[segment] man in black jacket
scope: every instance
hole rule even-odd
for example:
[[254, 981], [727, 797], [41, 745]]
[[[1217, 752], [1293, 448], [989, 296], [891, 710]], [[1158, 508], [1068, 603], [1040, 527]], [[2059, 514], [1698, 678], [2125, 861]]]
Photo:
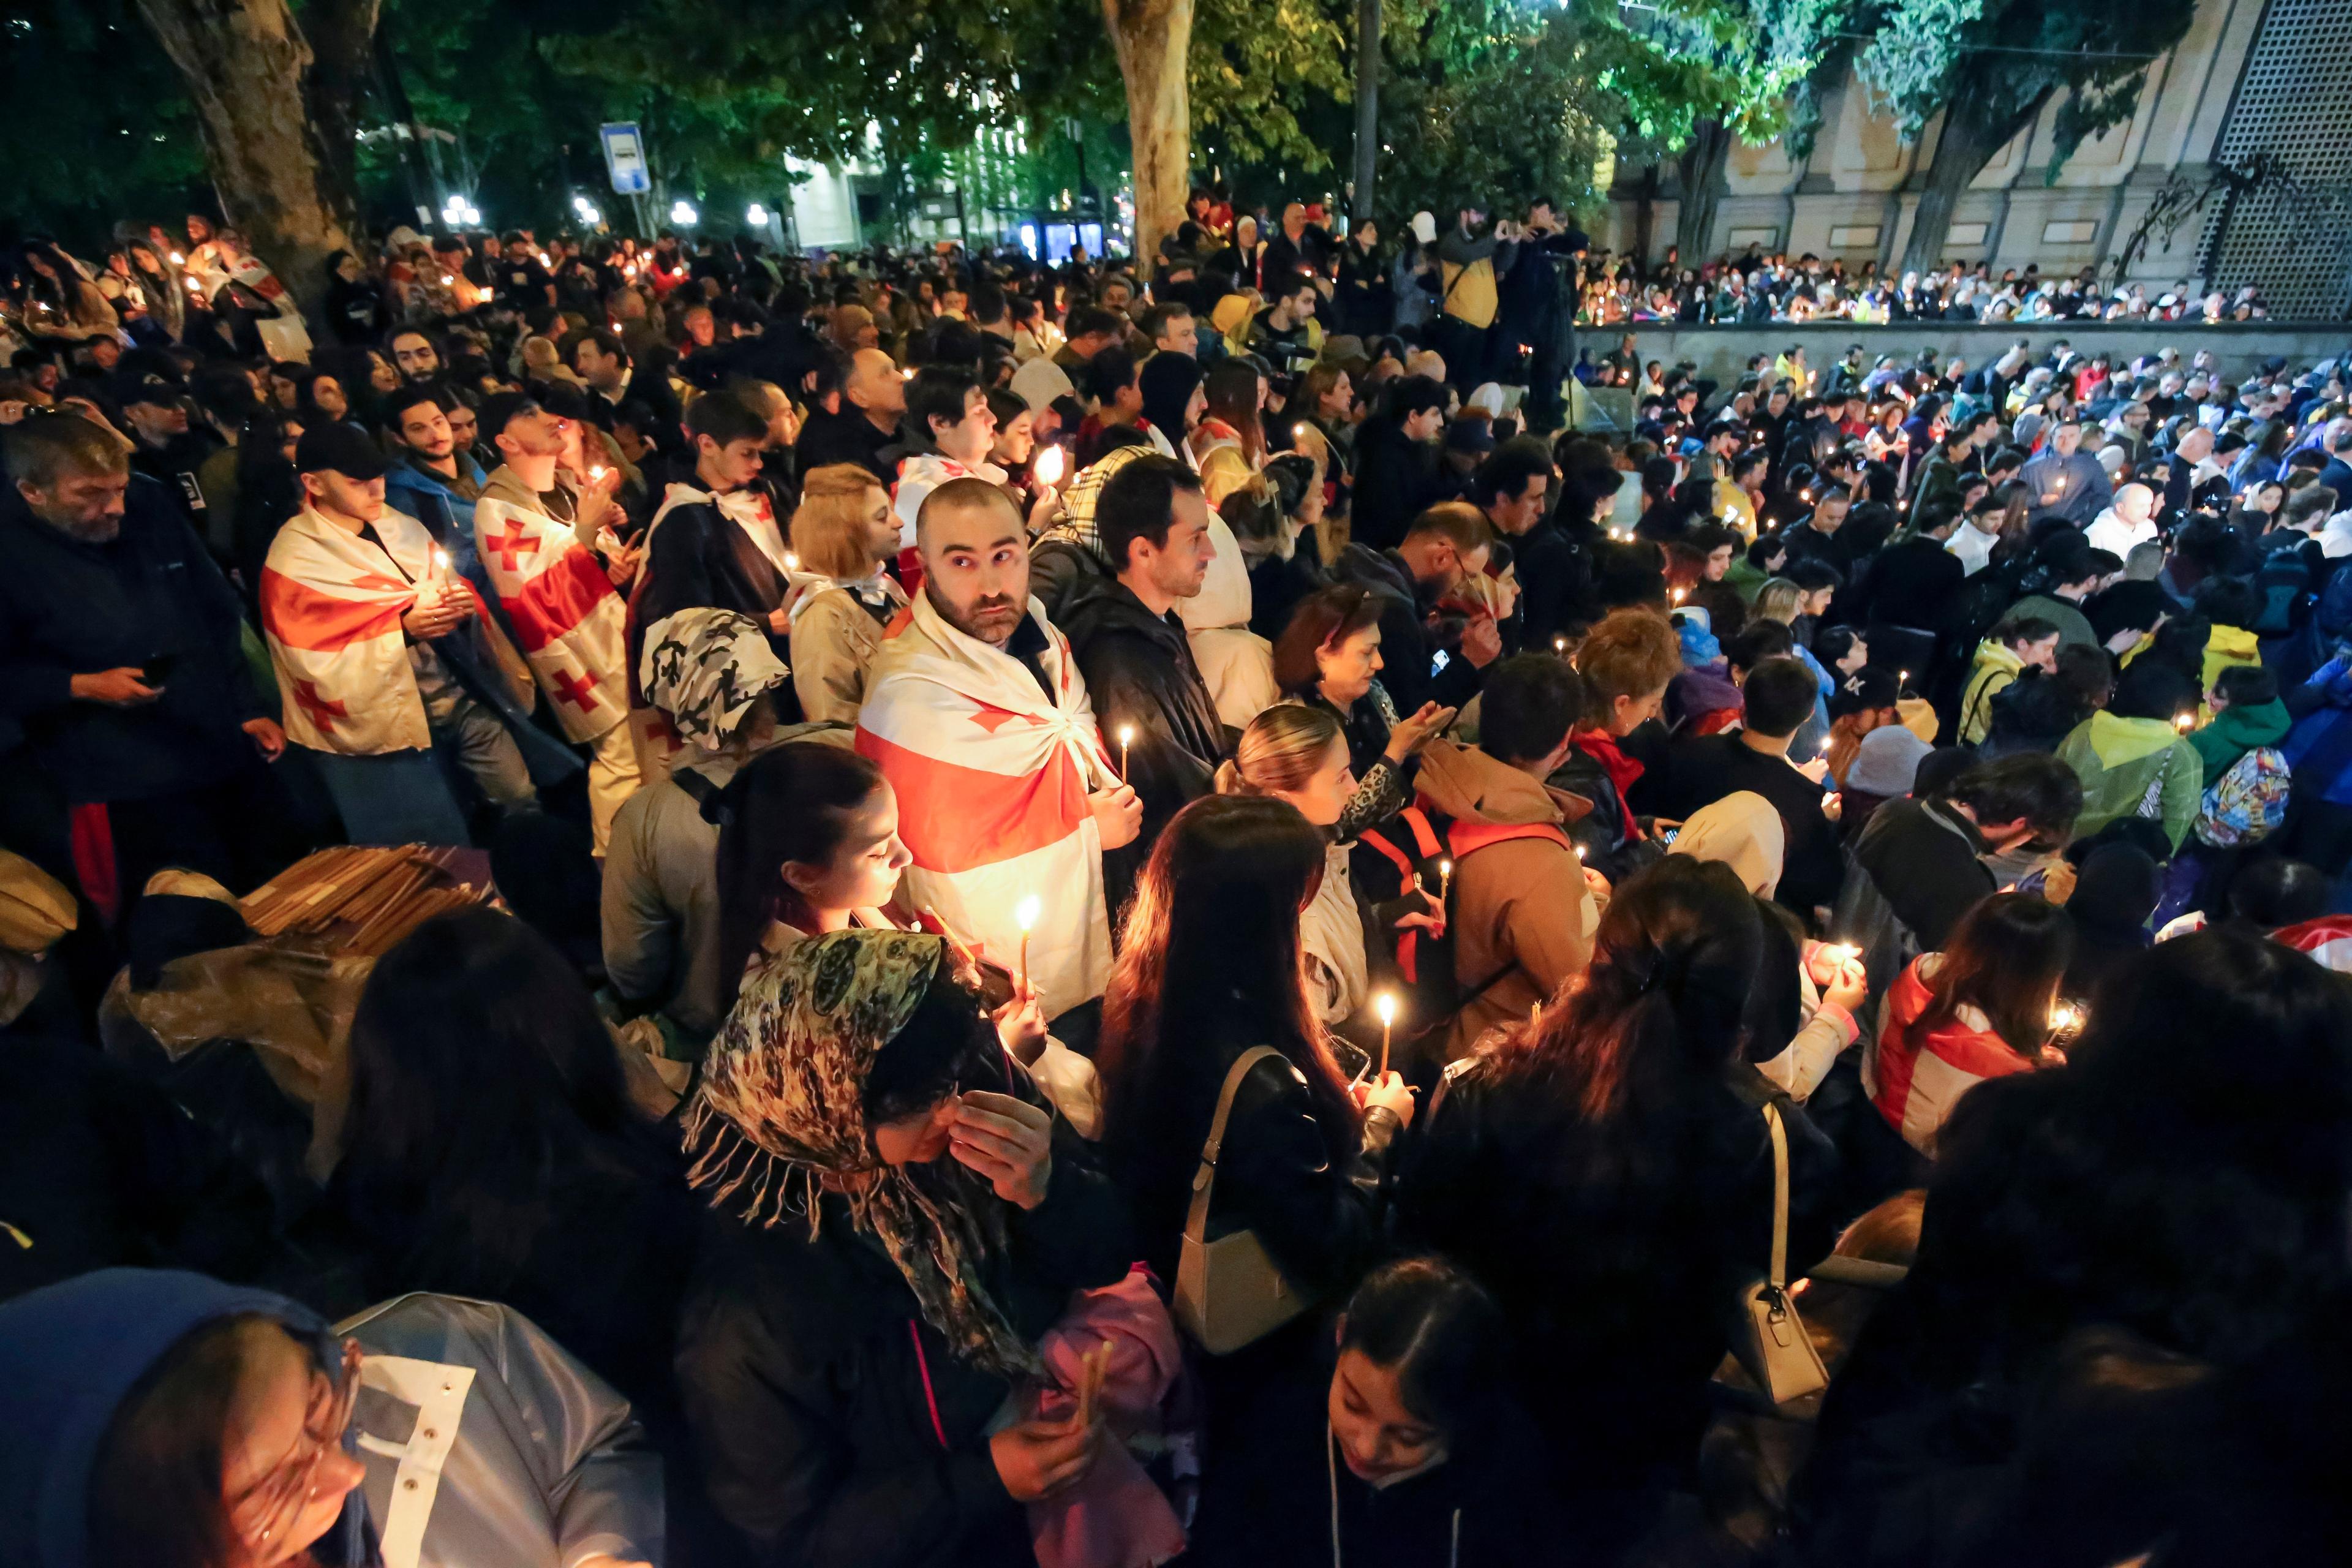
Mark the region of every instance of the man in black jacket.
[[[1511, 543], [1520, 595], [1517, 612], [1506, 640], [1524, 648], [1548, 649], [1573, 626], [1580, 629], [1597, 617], [1591, 606], [1591, 563], [1582, 547], [1545, 516], [1553, 471], [1550, 455], [1540, 441], [1521, 437], [1505, 444], [1487, 458], [1475, 476], [1473, 496], [1491, 528]], [[1590, 516], [1591, 503], [1571, 483], [1570, 493], [1560, 500], [1563, 507], [1581, 505], [1584, 515]]]
[[1940, 950], [1962, 915], [1998, 887], [1982, 858], [2015, 848], [2032, 839], [2063, 847], [2082, 807], [2082, 786], [2072, 767], [2047, 753], [2020, 753], [1972, 766], [1936, 797], [1890, 800], [1875, 810], [1854, 846], [1854, 858], [1924, 952]]
[[898, 440], [900, 422], [906, 409], [906, 382], [887, 353], [871, 348], [857, 351], [838, 393], [837, 407], [814, 407], [803, 426], [795, 448], [796, 465], [802, 474], [835, 463], [854, 463], [867, 468], [887, 487], [896, 477], [893, 467], [880, 457], [883, 449]]
[[1749, 791], [1765, 798], [1781, 817], [1785, 835], [1783, 870], [1774, 900], [1810, 921], [1815, 910], [1835, 903], [1843, 871], [1834, 829], [1822, 811], [1823, 787], [1787, 761], [1789, 743], [1813, 710], [1818, 687], [1808, 668], [1792, 657], [1776, 657], [1759, 661], [1744, 680], [1745, 719], [1742, 727], [1727, 732], [1679, 739], [1667, 749], [1654, 792], [1646, 796], [1659, 816], [1681, 819], [1732, 794]]
[[73, 868], [95, 907], [110, 918], [163, 866], [186, 866], [242, 888], [269, 870], [268, 836], [280, 821], [255, 752], [274, 762], [286, 745], [239, 654], [240, 610], [236, 595], [158, 484], [131, 475], [124, 446], [110, 431], [75, 415], [28, 417], [6, 431], [5, 461], [13, 487], [0, 500], [0, 724], [21, 734], [26, 752], [0, 765], [21, 766], [27, 752], [72, 809]]
[[1401, 716], [1415, 713], [1428, 701], [1457, 710], [1480, 689], [1484, 669], [1501, 655], [1501, 637], [1491, 617], [1480, 614], [1467, 620], [1457, 654], [1449, 655], [1444, 670], [1433, 670], [1435, 658], [1425, 617], [1437, 613], [1438, 602], [1460, 584], [1468, 572], [1482, 570], [1491, 543], [1488, 529], [1476, 510], [1458, 501], [1433, 507], [1413, 519], [1400, 547], [1381, 552], [1351, 543], [1330, 570], [1333, 581], [1362, 584], [1384, 595], [1381, 617], [1381, 683]]
[[1208, 509], [1197, 477], [1177, 460], [1148, 455], [1130, 460], [1104, 485], [1095, 520], [1106, 557], [1122, 566], [1116, 578], [1089, 577], [1076, 584], [1057, 620], [1078, 662], [1104, 738], [1143, 805], [1142, 830], [1124, 858], [1129, 876], [1141, 866], [1160, 829], [1186, 804], [1213, 790], [1214, 770], [1231, 749], [1214, 701], [1194, 663], [1176, 605], [1200, 594], [1213, 549], [1208, 531]]
[[629, 351], [618, 335], [601, 329], [583, 334], [573, 346], [575, 368], [593, 392], [589, 402], [600, 427], [610, 429], [614, 412], [623, 402], [634, 399], [643, 403], [659, 423], [658, 438], [671, 440], [681, 426], [682, 413], [679, 399], [658, 366], [642, 370], [634, 364]]
[[781, 508], [762, 474], [761, 447], [769, 434], [766, 422], [731, 391], [702, 395], [686, 418], [696, 452], [696, 469], [666, 498], [647, 535], [648, 562], [630, 617], [629, 668], [635, 671], [646, 631], [663, 619], [688, 608], [712, 607], [738, 612], [761, 623], [778, 658], [788, 658], [790, 625], [785, 610], [789, 559]]

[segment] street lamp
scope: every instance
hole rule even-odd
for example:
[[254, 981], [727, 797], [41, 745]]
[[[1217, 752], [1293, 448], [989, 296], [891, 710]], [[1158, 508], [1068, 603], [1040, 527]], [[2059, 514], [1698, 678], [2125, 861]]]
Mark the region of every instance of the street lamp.
[[674, 202], [669, 216], [672, 222], [683, 226], [695, 225], [698, 220], [698, 214], [691, 203], [683, 197]]
[[753, 202], [748, 206], [745, 216], [747, 224], [755, 227], [764, 227], [768, 222], [769, 215], [764, 205], [757, 202]]

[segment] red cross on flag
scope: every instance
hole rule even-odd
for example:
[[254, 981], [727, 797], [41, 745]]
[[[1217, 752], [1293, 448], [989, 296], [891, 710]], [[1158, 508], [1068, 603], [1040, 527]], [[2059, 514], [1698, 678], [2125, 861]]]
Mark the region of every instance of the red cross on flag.
[[382, 550], [306, 507], [275, 535], [261, 575], [259, 595], [263, 626], [282, 697], [283, 724], [290, 742], [337, 755], [373, 755], [430, 746], [429, 726], [406, 655], [402, 622], [421, 592], [472, 594], [460, 578], [435, 577], [432, 537], [417, 521], [389, 508], [374, 524]]
[[568, 738], [580, 743], [594, 740], [625, 720], [627, 710], [625, 640], [625, 608], [596, 557], [580, 543], [571, 524], [551, 516], [511, 472], [502, 469], [484, 490], [474, 512], [478, 547], [516, 639]]

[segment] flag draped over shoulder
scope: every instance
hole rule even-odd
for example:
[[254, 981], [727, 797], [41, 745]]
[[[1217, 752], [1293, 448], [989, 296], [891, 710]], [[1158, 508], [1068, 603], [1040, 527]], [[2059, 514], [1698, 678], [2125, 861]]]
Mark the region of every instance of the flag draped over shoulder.
[[341, 755], [373, 755], [431, 746], [428, 722], [407, 658], [401, 620], [422, 594], [463, 594], [484, 614], [478, 597], [462, 577], [434, 566], [432, 537], [418, 521], [388, 508], [373, 525], [383, 550], [304, 507], [274, 538], [261, 576], [259, 597], [264, 630], [284, 700], [283, 726], [290, 741], [310, 749]]
[[474, 511], [477, 549], [523, 654], [570, 741], [593, 742], [626, 719], [625, 607], [595, 556], [579, 543], [572, 525], [550, 515], [510, 471], [503, 468], [485, 486]]
[[855, 740], [856, 749], [879, 763], [897, 793], [902, 837], [914, 860], [906, 877], [911, 903], [929, 906], [960, 936], [981, 942], [1008, 968], [1017, 963], [1022, 934], [1016, 911], [1024, 899], [1037, 899], [1040, 917], [1030, 934], [1029, 969], [1049, 1018], [1103, 994], [1112, 962], [1098, 834], [1086, 795], [1113, 780], [1085, 685], [1066, 642], [1033, 597], [1028, 614], [1047, 637], [1040, 661], [1055, 690], [1051, 700], [1021, 661], [947, 625], [926, 597], [918, 595], [875, 658]]

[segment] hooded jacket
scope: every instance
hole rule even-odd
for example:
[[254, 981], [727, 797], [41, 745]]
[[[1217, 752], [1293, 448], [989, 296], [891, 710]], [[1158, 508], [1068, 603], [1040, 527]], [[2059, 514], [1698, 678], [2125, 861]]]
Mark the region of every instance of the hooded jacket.
[[1989, 637], [1979, 645], [1961, 702], [1958, 737], [1964, 744], [1975, 745], [1984, 740], [1991, 725], [1991, 703], [1996, 695], [2016, 681], [2024, 663], [2020, 655], [2006, 644]]
[[2205, 773], [2198, 752], [2163, 720], [2125, 718], [2102, 710], [2069, 734], [2057, 750], [2056, 756], [2073, 768], [2082, 782], [2085, 802], [2074, 826], [2075, 837], [2086, 837], [2126, 815], [2153, 816], [2160, 821], [2173, 847], [2178, 849], [2199, 814]]
[[[78, 1277], [0, 1306], [0, 1568], [112, 1568], [90, 1559], [91, 1484], [109, 1425], [132, 1391], [188, 1335], [227, 1318], [251, 1313], [276, 1320], [313, 1350], [322, 1369], [337, 1366], [341, 1352], [323, 1321], [310, 1310], [272, 1292], [235, 1287], [183, 1271], [108, 1268]], [[310, 1551], [318, 1563], [356, 1568], [376, 1561], [364, 1496], [355, 1489], [336, 1523]]]
[[2189, 743], [2202, 762], [2204, 780], [2208, 785], [2217, 781], [2250, 752], [2265, 747], [2277, 747], [2286, 737], [2293, 724], [2284, 702], [2275, 700], [2265, 704], [2226, 707], [2189, 737]]
[[1245, 727], [1256, 714], [1281, 699], [1273, 676], [1270, 641], [1249, 629], [1253, 617], [1253, 584], [1238, 539], [1222, 516], [1211, 510], [1207, 529], [1213, 551], [1199, 595], [1178, 602], [1177, 612], [1187, 630], [1194, 661], [1213, 695], [1222, 721], [1237, 729]]
[[[1444, 1050], [1448, 1061], [1463, 1056], [1489, 1026], [1521, 1019], [1588, 963], [1600, 915], [1577, 858], [1564, 839], [1547, 836], [1508, 839], [1464, 854], [1457, 847], [1451, 900], [1455, 980], [1468, 996], [1454, 1019]], [[1570, 811], [1582, 815], [1583, 802], [1485, 753], [1438, 739], [1423, 751], [1418, 782], [1424, 799], [1462, 827], [1541, 825], [1563, 831]]]

